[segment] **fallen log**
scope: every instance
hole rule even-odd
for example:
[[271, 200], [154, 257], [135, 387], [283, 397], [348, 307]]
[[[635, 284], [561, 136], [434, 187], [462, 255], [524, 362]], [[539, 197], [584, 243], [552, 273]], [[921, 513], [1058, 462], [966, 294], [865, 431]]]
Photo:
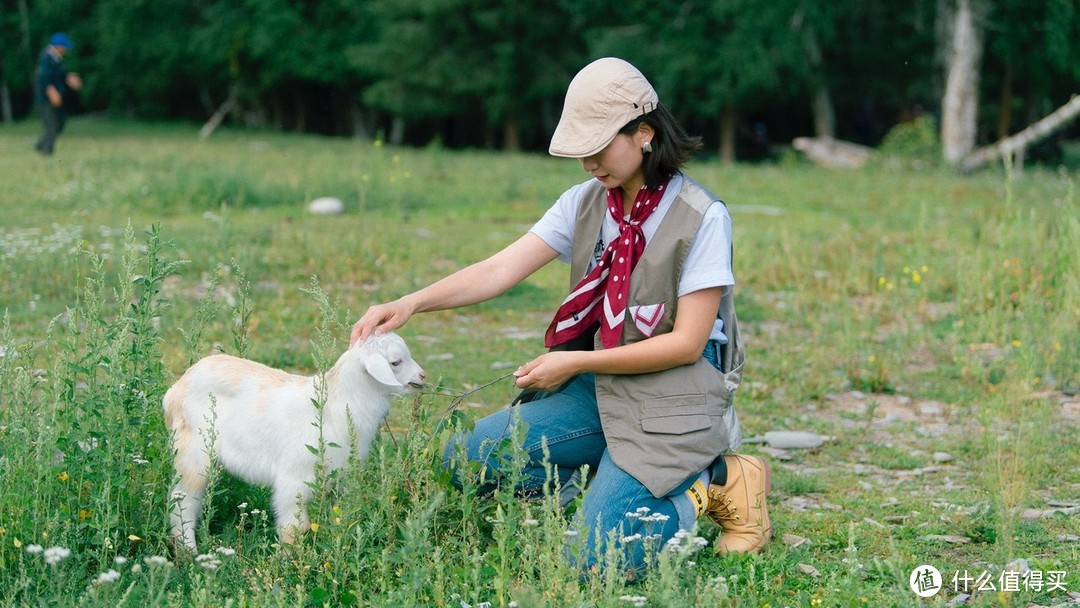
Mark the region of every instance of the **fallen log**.
[[960, 162], [959, 168], [964, 171], [970, 171], [1000, 158], [1005, 158], [1007, 162], [1016, 162], [1020, 165], [1027, 148], [1051, 135], [1058, 130], [1066, 126], [1080, 115], [1080, 94], [1073, 96], [1068, 102], [1050, 114], [1017, 133], [988, 146], [975, 150]]
[[214, 131], [233, 108], [237, 102], [239, 93], [239, 87], [234, 84], [230, 86], [228, 97], [217, 110], [203, 126], [200, 130], [199, 135], [200, 138], [205, 138], [212, 134]]
[[793, 147], [804, 154], [811, 162], [821, 166], [833, 168], [859, 168], [863, 166], [874, 152], [871, 148], [850, 142], [826, 137], [797, 137], [792, 142]]

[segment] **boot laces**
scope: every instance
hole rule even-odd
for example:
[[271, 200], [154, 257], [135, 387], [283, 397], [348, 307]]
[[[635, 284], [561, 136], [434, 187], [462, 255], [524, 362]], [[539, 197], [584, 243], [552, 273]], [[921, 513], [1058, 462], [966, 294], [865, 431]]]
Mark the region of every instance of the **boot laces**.
[[732, 499], [727, 497], [726, 492], [714, 491], [710, 487], [709, 496], [709, 502], [706, 511], [712, 520], [718, 524], [724, 521], [732, 521], [739, 522], [742, 518], [737, 512], [737, 507], [732, 504]]

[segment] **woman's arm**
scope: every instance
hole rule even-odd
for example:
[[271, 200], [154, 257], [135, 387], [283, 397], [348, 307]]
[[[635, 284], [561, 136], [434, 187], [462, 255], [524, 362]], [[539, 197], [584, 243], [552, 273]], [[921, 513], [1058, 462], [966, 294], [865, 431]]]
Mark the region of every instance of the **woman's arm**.
[[521, 388], [554, 389], [572, 376], [581, 373], [634, 374], [660, 371], [695, 362], [701, 356], [716, 318], [724, 287], [714, 287], [693, 292], [679, 298], [677, 315], [671, 332], [619, 347], [595, 351], [557, 351], [544, 354], [524, 365], [518, 370], [516, 384]]
[[539, 237], [530, 232], [502, 250], [486, 259], [462, 269], [424, 288], [391, 302], [371, 306], [352, 328], [350, 344], [363, 340], [374, 331], [382, 332], [396, 329], [403, 326], [414, 313], [450, 309], [479, 303], [500, 295], [557, 257], [558, 253]]

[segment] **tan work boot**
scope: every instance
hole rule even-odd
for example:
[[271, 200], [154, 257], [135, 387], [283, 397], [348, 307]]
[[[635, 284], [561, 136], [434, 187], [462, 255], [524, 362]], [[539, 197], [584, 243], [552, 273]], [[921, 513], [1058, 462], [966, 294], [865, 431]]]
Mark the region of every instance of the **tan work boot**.
[[766, 496], [771, 490], [771, 473], [768, 463], [760, 457], [738, 454], [724, 455], [727, 472], [726, 482], [723, 486], [712, 484], [708, 488], [708, 501], [705, 511], [714, 522], [721, 527], [722, 531], [713, 548], [718, 555], [732, 552], [760, 552], [773, 533], [767, 509]]

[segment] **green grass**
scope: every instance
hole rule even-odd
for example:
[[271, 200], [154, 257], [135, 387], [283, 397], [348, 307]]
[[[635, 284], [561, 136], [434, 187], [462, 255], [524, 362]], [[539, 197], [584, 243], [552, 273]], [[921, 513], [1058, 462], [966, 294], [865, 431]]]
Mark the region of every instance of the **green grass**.
[[[449, 489], [435, 463], [447, 434], [448, 395], [430, 395], [397, 404], [369, 459], [344, 469], [338, 489], [320, 493], [311, 510], [319, 529], [291, 548], [276, 545], [267, 490], [220, 476], [198, 539], [205, 552], [228, 548], [215, 571], [170, 553], [166, 525], [172, 460], [160, 410], [160, 396], [189, 363], [214, 346], [278, 367], [312, 374], [346, 346], [348, 326], [368, 305], [400, 296], [492, 252], [521, 235], [565, 188], [585, 178], [577, 163], [543, 156], [405, 149], [348, 140], [223, 131], [200, 141], [194, 127], [73, 119], [50, 160], [33, 154], [34, 122], [0, 129], [0, 451], [0, 605], [171, 606], [478, 606], [630, 606], [622, 596], [643, 596], [649, 606], [917, 606], [906, 577], [918, 564], [934, 564], [942, 573], [994, 571], [1021, 557], [1042, 573], [1066, 571], [1067, 589], [1080, 592], [1076, 514], [1025, 518], [1023, 511], [1080, 503], [1080, 404], [1080, 205], [1075, 167], [1014, 177], [993, 170], [966, 176], [881, 166], [855, 172], [828, 171], [797, 163], [729, 167], [700, 161], [688, 171], [727, 201], [735, 224], [737, 303], [749, 353], [744, 382], [736, 401], [747, 437], [778, 429], [812, 430], [833, 438], [819, 450], [769, 454], [777, 477], [770, 505], [777, 538], [758, 556], [659, 555], [652, 576], [631, 585], [615, 576], [578, 577], [561, 556], [566, 515], [548, 501], [523, 503], [504, 493], [488, 499]], [[432, 379], [459, 393], [487, 383], [541, 352], [541, 334], [567, 286], [566, 268], [554, 264], [492, 303], [417, 317], [401, 331]], [[462, 422], [504, 406], [516, 391], [504, 380], [468, 396], [454, 420]], [[1046, 590], [977, 594], [968, 606], [1060, 604], [1067, 596]], [[303, 204], [316, 196], [338, 196], [348, 205], [342, 217], [310, 217]], [[29, 546], [68, 548], [71, 556], [51, 566]], [[704, 520], [697, 532], [711, 540], [718, 530]], [[783, 535], [810, 539], [793, 549]], [[930, 601], [941, 605], [954, 595], [950, 589]], [[119, 580], [94, 583], [112, 568]]]

